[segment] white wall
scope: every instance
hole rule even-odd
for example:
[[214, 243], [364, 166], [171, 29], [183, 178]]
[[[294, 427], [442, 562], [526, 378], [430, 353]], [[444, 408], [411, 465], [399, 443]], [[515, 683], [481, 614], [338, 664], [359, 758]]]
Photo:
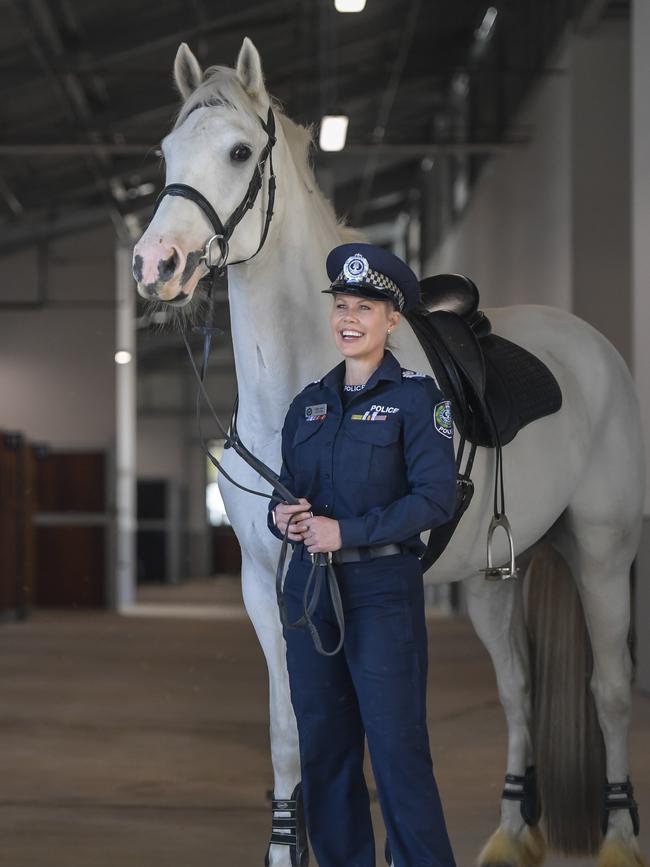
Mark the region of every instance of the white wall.
[[426, 264], [425, 274], [461, 271], [475, 280], [481, 292], [483, 306], [501, 306], [518, 303], [547, 303], [570, 310], [571, 300], [571, 239], [570, 88], [568, 73], [569, 52], [564, 44], [549, 61], [550, 73], [542, 77], [514, 123], [530, 133], [530, 143], [493, 158], [483, 171], [464, 213]]
[[[115, 323], [114, 300], [114, 247], [111, 229], [102, 229], [51, 243], [46, 256], [33, 250], [0, 261], [0, 429], [20, 430], [31, 440], [45, 441], [55, 446], [74, 446], [93, 448], [109, 448], [114, 438], [114, 345]], [[2, 303], [36, 301], [39, 293], [39, 272], [42, 291], [47, 294], [47, 307], [19, 310], [2, 307]]]
[[522, 303], [544, 303], [574, 311], [603, 332], [630, 362], [631, 311], [630, 307], [629, 30], [627, 22], [603, 21], [595, 32], [585, 35], [567, 32], [513, 124], [530, 135], [530, 143], [493, 158], [481, 174], [467, 208], [429, 260], [425, 273], [460, 271], [474, 278], [480, 290], [484, 307]]

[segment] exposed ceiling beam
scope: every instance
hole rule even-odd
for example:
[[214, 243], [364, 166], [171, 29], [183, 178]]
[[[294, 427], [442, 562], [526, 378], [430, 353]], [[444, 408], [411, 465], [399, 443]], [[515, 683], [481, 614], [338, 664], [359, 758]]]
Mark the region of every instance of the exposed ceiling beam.
[[129, 58], [156, 51], [163, 48], [177, 45], [181, 42], [204, 37], [208, 34], [218, 30], [222, 36], [228, 31], [234, 31], [241, 35], [242, 28], [249, 24], [254, 28], [263, 32], [270, 22], [285, 20], [289, 15], [289, 10], [279, 15], [279, 10], [283, 10], [283, 4], [277, 0], [271, 0], [265, 3], [258, 3], [244, 11], [227, 14], [220, 14], [219, 17], [169, 32], [159, 38], [143, 39], [126, 48], [111, 52], [105, 55], [96, 55], [87, 61], [83, 68], [88, 69], [95, 69], [114, 64], [121, 64]]
[[[101, 135], [96, 126], [93, 112], [88, 103], [83, 83], [75, 72], [60, 73], [57, 66], [58, 58], [65, 55], [66, 51], [49, 5], [41, 0], [30, 0], [31, 17], [18, 0], [14, 0], [11, 4], [15, 20], [35, 59], [53, 86], [62, 107], [68, 116], [83, 129], [88, 138], [88, 150], [83, 153], [94, 176], [105, 203], [105, 207], [118, 235], [128, 242], [131, 238], [132, 228], [117, 207], [112, 194], [109, 174], [108, 155], [97, 150], [95, 144], [101, 141]], [[46, 51], [41, 47], [37, 32], [48, 47]], [[72, 9], [69, 5], [68, 14], [72, 15]]]
[[[343, 151], [334, 153], [318, 152], [318, 159], [331, 160], [335, 161], [343, 156], [354, 156], [367, 157], [373, 154], [391, 156], [412, 157], [445, 153], [492, 153], [506, 151], [526, 145], [529, 141], [524, 138], [502, 141], [393, 143], [370, 144], [348, 143]], [[115, 156], [153, 155], [159, 146], [151, 143], [122, 143], [106, 142], [100, 143], [56, 142], [46, 143], [26, 142], [6, 143], [0, 144], [0, 156], [40, 157], [45, 156], [77, 156], [97, 152], [101, 152]]]

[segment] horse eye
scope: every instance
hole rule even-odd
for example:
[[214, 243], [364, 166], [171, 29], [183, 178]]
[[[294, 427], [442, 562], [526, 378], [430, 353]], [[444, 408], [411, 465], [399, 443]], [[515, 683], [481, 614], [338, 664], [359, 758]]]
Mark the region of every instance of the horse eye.
[[250, 157], [252, 152], [251, 148], [247, 145], [243, 144], [238, 144], [231, 149], [230, 155], [231, 159], [235, 161], [245, 161]]

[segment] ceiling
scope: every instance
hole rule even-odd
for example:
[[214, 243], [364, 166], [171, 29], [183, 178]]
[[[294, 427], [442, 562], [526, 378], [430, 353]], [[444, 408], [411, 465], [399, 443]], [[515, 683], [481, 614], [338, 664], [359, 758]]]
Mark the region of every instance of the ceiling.
[[476, 167], [494, 149], [525, 139], [525, 130], [512, 129], [511, 118], [566, 21], [597, 12], [626, 14], [627, 0], [492, 0], [498, 13], [488, 40], [476, 36], [489, 5], [488, 0], [369, 0], [362, 14], [335, 13], [331, 0], [139, 0], [0, 0], [3, 24], [0, 37], [0, 255], [52, 237], [111, 220], [119, 232], [137, 231], [136, 218], [145, 218], [162, 183], [160, 163], [154, 152], [179, 106], [170, 71], [178, 44], [186, 40], [204, 66], [215, 63], [233, 65], [244, 34], [251, 37], [261, 52], [268, 88], [292, 118], [304, 123], [317, 123], [323, 111], [338, 107], [350, 116], [347, 148], [339, 155], [315, 154], [316, 167], [327, 180], [338, 211], [351, 214], [359, 225], [396, 215], [417, 178], [423, 156], [439, 152], [468, 155]]

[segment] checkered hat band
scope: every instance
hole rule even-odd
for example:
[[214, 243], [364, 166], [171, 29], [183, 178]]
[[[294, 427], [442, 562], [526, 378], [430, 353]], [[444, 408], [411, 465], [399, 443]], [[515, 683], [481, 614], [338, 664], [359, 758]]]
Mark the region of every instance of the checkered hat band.
[[389, 292], [397, 303], [401, 312], [405, 305], [405, 299], [401, 290], [394, 281], [382, 273], [369, 268], [362, 281], [351, 281], [342, 271], [332, 285], [334, 287], [338, 285], [354, 287], [355, 286], [372, 288]]

